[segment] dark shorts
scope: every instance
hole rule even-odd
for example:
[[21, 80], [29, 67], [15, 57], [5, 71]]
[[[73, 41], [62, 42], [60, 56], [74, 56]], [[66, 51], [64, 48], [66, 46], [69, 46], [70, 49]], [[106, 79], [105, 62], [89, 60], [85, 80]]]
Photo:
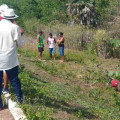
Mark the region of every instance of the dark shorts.
[[44, 48], [42, 47], [38, 47], [38, 51], [41, 52], [45, 51], [44, 50]]

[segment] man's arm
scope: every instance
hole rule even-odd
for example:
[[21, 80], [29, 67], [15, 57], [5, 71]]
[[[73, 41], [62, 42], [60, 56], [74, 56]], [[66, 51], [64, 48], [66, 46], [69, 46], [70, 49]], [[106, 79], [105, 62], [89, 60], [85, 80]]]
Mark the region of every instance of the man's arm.
[[13, 30], [13, 40], [17, 43], [15, 44], [19, 47], [22, 47], [24, 42], [24, 40], [22, 38], [20, 31], [19, 26], [16, 25]]
[[40, 45], [39, 36], [39, 34], [37, 37], [37, 41]]
[[13, 23], [19, 26], [20, 32], [22, 36], [24, 33], [23, 29], [17, 24], [15, 20], [13, 20]]

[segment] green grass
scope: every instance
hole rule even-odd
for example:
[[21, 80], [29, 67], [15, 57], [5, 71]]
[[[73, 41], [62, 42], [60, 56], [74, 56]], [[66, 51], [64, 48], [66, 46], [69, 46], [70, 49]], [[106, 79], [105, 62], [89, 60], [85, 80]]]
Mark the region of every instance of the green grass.
[[[119, 68], [118, 62], [111, 62], [111, 60], [102, 60], [96, 56], [91, 54], [86, 51], [82, 52], [78, 52], [67, 50], [65, 50], [66, 56], [66, 62], [62, 64], [58, 61], [60, 57], [57, 54], [57, 60], [54, 62], [50, 62], [48, 52], [44, 51], [43, 58], [46, 59], [46, 62], [40, 62], [36, 59], [38, 54], [36, 51], [32, 51], [28, 49], [18, 50], [20, 56], [19, 58], [21, 62], [22, 60], [19, 77], [22, 83], [22, 88], [24, 100], [21, 107], [29, 120], [59, 120], [61, 116], [67, 119], [65, 120], [85, 120], [87, 119], [98, 120], [102, 119], [107, 120], [119, 120], [120, 116], [119, 112], [120, 108], [120, 100], [119, 102], [120, 95], [115, 91], [109, 87], [106, 87], [107, 77], [108, 70], [113, 66]], [[31, 69], [27, 68], [26, 65], [27, 64], [33, 68]], [[50, 76], [55, 76], [61, 81], [58, 81], [53, 77]], [[38, 69], [44, 72], [36, 73]], [[78, 79], [77, 75], [81, 75], [82, 77]], [[47, 76], [52, 78], [48, 80]]]
[[[67, 106], [67, 101], [73, 100], [74, 98], [74, 97], [73, 93], [70, 93], [71, 89], [68, 87], [66, 86], [64, 89], [64, 84], [60, 84], [54, 83], [53, 84], [45, 82], [40, 82], [43, 80], [39, 80], [33, 76], [28, 73], [30, 72], [24, 72], [26, 71], [22, 70], [19, 75], [21, 79], [22, 83], [22, 87], [24, 98], [24, 102], [22, 106], [22, 107], [27, 115], [28, 118], [31, 119], [39, 120], [40, 119], [45, 119], [43, 120], [49, 119], [50, 115], [54, 112], [56, 112], [56, 109], [64, 109], [63, 105], [66, 104]], [[59, 95], [59, 99], [58, 101], [58, 97]]]
[[[86, 88], [80, 88], [80, 86], [79, 85], [75, 86], [71, 86], [61, 83], [57, 83], [41, 82], [44, 80], [39, 80], [33, 76], [28, 72], [22, 70], [19, 75], [21, 79], [22, 83], [22, 88], [24, 97], [24, 101], [22, 105], [21, 106], [29, 119], [32, 120], [41, 120], [39, 119], [47, 120], [52, 119], [52, 114], [54, 114], [60, 111], [65, 111], [73, 116], [77, 119], [83, 119], [81, 118], [88, 119], [86, 118], [97, 119], [102, 119], [111, 120], [116, 119], [120, 117], [119, 112], [119, 98], [120, 96], [115, 93], [115, 92], [111, 90], [107, 90], [99, 88], [95, 88], [87, 90], [84, 89]], [[75, 104], [75, 106], [73, 105], [71, 104]]]
[[[34, 61], [35, 65], [39, 66], [41, 68], [45, 71], [49, 73], [49, 74], [56, 75], [59, 77], [66, 79], [76, 79], [76, 76], [79, 74], [83, 74], [80, 72], [84, 72], [79, 68], [77, 67], [81, 66], [80, 67], [84, 65], [88, 66], [88, 69], [92, 67], [93, 67], [93, 63], [99, 64], [98, 59], [96, 55], [91, 55], [93, 54], [87, 51], [81, 52], [72, 51], [68, 50], [65, 51], [65, 60], [67, 62], [62, 64], [59, 62], [60, 58], [60, 57], [57, 53], [56, 57], [56, 61], [54, 62], [55, 61], [50, 61], [49, 53], [47, 51], [43, 52], [43, 59], [47, 60], [45, 61], [47, 62], [39, 62], [37, 58], [38, 58], [38, 52], [30, 50], [26, 49], [28, 50], [19, 50], [21, 49], [18, 50], [19, 54], [20, 54], [24, 56], [29, 59], [33, 59], [34, 57], [33, 63]], [[75, 66], [76, 67], [73, 72], [73, 66]], [[80, 71], [77, 70], [80, 69]], [[75, 65], [77, 64], [78, 66]]]

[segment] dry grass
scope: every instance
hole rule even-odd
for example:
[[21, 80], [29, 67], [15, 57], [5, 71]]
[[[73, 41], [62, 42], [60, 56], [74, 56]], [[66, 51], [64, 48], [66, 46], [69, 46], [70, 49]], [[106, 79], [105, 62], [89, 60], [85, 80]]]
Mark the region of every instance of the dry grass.
[[[91, 28], [90, 29], [87, 27], [82, 26], [78, 25], [73, 26], [69, 26], [62, 24], [57, 24], [59, 25], [49, 26], [51, 25], [46, 26], [42, 25], [38, 25], [36, 29], [36, 31], [37, 31], [35, 36], [33, 33], [33, 36], [27, 38], [28, 39], [24, 42], [28, 44], [28, 43], [30, 44], [32, 43], [33, 45], [36, 41], [36, 39], [37, 33], [39, 30], [43, 30], [44, 32], [43, 36], [45, 41], [46, 40], [47, 40], [48, 37], [50, 32], [52, 32], [54, 37], [57, 39], [58, 39], [58, 36], [59, 32], [63, 32], [64, 33], [65, 43], [65, 47], [68, 48], [74, 49], [77, 50], [81, 50], [83, 46], [82, 45], [82, 41], [84, 42], [84, 46], [85, 46], [90, 42], [88, 41], [92, 41], [93, 40], [93, 36], [95, 32], [95, 30]], [[26, 39], [26, 35], [25, 38]]]

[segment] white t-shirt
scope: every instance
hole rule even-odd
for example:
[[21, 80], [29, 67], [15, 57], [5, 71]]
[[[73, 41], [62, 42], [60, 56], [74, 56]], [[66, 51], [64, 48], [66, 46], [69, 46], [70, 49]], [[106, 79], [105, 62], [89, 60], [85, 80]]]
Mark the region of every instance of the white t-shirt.
[[54, 38], [50, 38], [49, 36], [48, 41], [49, 48], [55, 48], [55, 39]]
[[19, 65], [17, 54], [17, 46], [20, 47], [22, 46], [24, 42], [21, 36], [20, 30], [18, 25], [13, 24], [10, 20], [1, 19], [3, 20], [1, 21], [0, 22], [0, 70], [7, 70], [11, 69], [16, 66]]

